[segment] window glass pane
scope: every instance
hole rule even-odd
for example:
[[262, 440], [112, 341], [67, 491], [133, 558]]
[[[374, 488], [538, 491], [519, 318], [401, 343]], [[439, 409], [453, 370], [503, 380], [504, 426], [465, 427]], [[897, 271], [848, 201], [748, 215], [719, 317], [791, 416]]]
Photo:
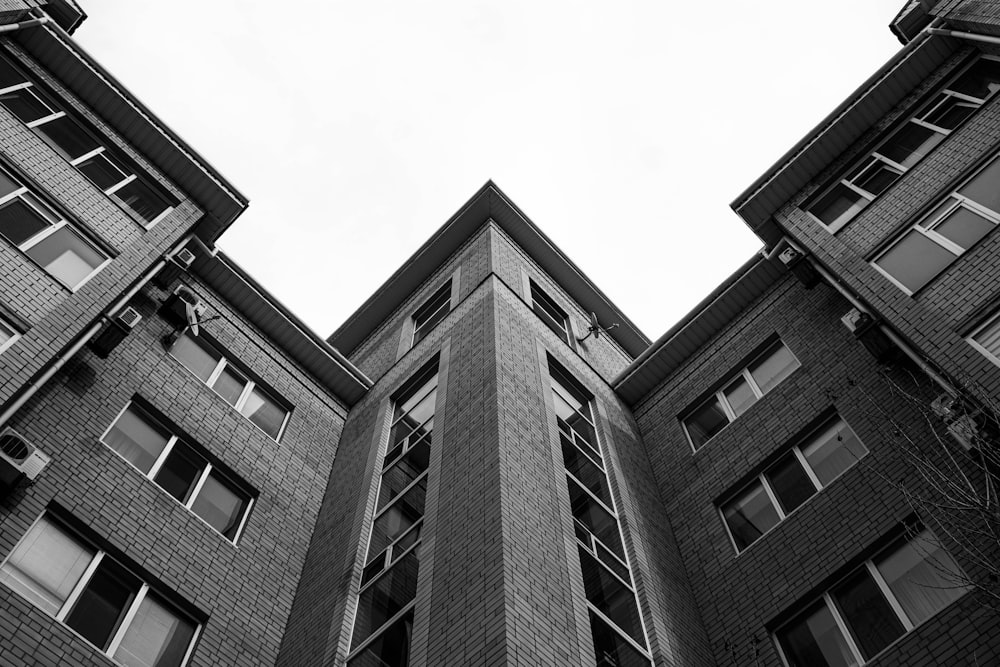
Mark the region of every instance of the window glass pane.
[[929, 532], [925, 531], [874, 563], [909, 618], [916, 626], [962, 595], [966, 589], [961, 583], [963, 574], [949, 554], [941, 547]]
[[105, 557], [88, 582], [65, 620], [66, 624], [96, 646], [104, 650], [123, 619], [140, 587], [140, 582], [133, 576], [109, 558]]
[[786, 514], [794, 510], [809, 498], [816, 492], [816, 488], [794, 453], [789, 452], [773, 467], [765, 473], [774, 493]]
[[348, 667], [409, 667], [409, 652], [413, 621], [413, 612], [410, 611], [392, 624], [376, 639], [354, 658], [348, 662]]
[[154, 479], [164, 490], [176, 499], [183, 503], [187, 502], [189, 494], [204, 470], [204, 461], [181, 442], [177, 442], [157, 473]]
[[764, 533], [779, 522], [779, 516], [771, 501], [760, 482], [756, 482], [746, 491], [732, 501], [723, 506], [723, 513], [738, 549], [742, 550], [758, 539]]
[[[579, 446], [590, 450], [599, 456], [596, 433], [588, 418], [583, 415], [579, 410], [588, 410], [586, 406], [579, 403], [572, 397], [557, 391], [552, 391], [559, 430]], [[567, 402], [567, 398], [573, 401], [573, 404]], [[575, 410], [574, 406], [579, 406]]]
[[848, 647], [846, 639], [836, 624], [832, 614], [826, 605], [821, 601], [779, 632], [777, 636], [790, 667], [855, 667], [859, 664]]
[[580, 482], [596, 496], [611, 507], [612, 501], [606, 475], [589, 457], [584, 454], [564, 435], [560, 433], [560, 440], [564, 463], [567, 470]]
[[359, 598], [352, 644], [356, 645], [364, 640], [377, 630], [390, 618], [415, 598], [419, 564], [418, 548], [411, 551], [397, 562], [386, 572], [360, 594]]
[[0, 320], [0, 349], [13, 338], [16, 333], [16, 331], [6, 323]]
[[105, 190], [121, 182], [127, 175], [119, 165], [105, 150], [77, 164], [77, 168], [95, 184], [101, 189]]
[[848, 177], [850, 181], [875, 197], [881, 194], [899, 178], [901, 174], [898, 170], [879, 160], [872, 158]]
[[0, 103], [25, 124], [53, 114], [54, 110], [37, 97], [29, 87], [10, 91], [0, 95]]
[[121, 414], [104, 438], [105, 443], [115, 451], [143, 472], [148, 473], [150, 469], [165, 447], [170, 437], [169, 433], [164, 430], [143, 412], [134, 405], [130, 405], [126, 411]]
[[849, 427], [843, 421], [839, 420], [834, 426], [825, 429], [802, 448], [803, 454], [814, 473], [824, 487], [840, 474], [864, 456], [868, 451]]
[[50, 223], [35, 210], [18, 197], [0, 206], [0, 232], [12, 245], [19, 246], [43, 230], [49, 227]]
[[684, 424], [695, 448], [699, 447], [729, 424], [729, 419], [724, 410], [721, 403], [717, 397], [713, 396], [704, 404], [684, 420]]
[[87, 242], [70, 227], [64, 226], [43, 239], [24, 252], [45, 269], [51, 275], [70, 288], [75, 288], [109, 258]]
[[373, 525], [368, 554], [368, 558], [372, 559], [422, 518], [424, 511], [427, 478], [425, 477], [417, 483], [388, 509], [376, 519]]
[[191, 506], [191, 510], [230, 540], [234, 540], [248, 503], [248, 498], [245, 494], [235, 489], [228, 483], [211, 472], [199, 491], [197, 496]]
[[568, 479], [571, 507], [574, 517], [608, 548], [621, 559], [625, 557], [617, 522], [614, 516], [601, 506], [574, 482]]
[[827, 226], [836, 227], [845, 223], [854, 217], [869, 203], [868, 199], [841, 183], [838, 183], [807, 209]]
[[429, 443], [425, 440], [412, 447], [405, 455], [383, 473], [376, 511], [380, 511], [428, 468], [430, 451]]
[[602, 619], [591, 610], [589, 610], [597, 667], [649, 667], [650, 661], [617, 633]]
[[0, 569], [0, 581], [11, 588], [48, 614], [55, 615], [65, 602], [95, 555], [93, 551], [77, 543], [75, 539], [44, 517], [30, 529]]
[[0, 168], [0, 197], [5, 196], [23, 187], [12, 177]]
[[148, 222], [152, 222], [170, 206], [169, 202], [151, 186], [140, 178], [136, 179], [116, 190], [112, 195], [140, 218]]
[[723, 392], [731, 408], [737, 417], [744, 413], [747, 409], [757, 401], [757, 396], [746, 379], [741, 376], [727, 387]]
[[949, 215], [935, 224], [933, 230], [966, 250], [992, 230], [996, 225], [965, 207], [958, 207]]
[[922, 116], [925, 121], [947, 130], [953, 130], [962, 122], [971, 115], [979, 108], [977, 104], [970, 103], [950, 95], [942, 95], [937, 105]]
[[1000, 317], [997, 317], [974, 336], [974, 340], [996, 359], [1000, 360]]
[[916, 292], [956, 259], [956, 255], [942, 247], [919, 232], [911, 230], [886, 252], [876, 260], [875, 264], [912, 292]]
[[564, 310], [535, 284], [531, 281], [530, 290], [533, 310], [542, 319], [544, 323], [564, 341], [569, 341], [568, 330], [568, 317]]
[[6, 58], [0, 57], [0, 88], [4, 88], [26, 82], [27, 78], [22, 74], [12, 65], [8, 62]]
[[286, 410], [277, 403], [256, 385], [251, 391], [246, 401], [240, 409], [242, 414], [273, 438], [277, 439], [287, 414]]
[[207, 382], [217, 366], [221, 358], [219, 354], [185, 334], [178, 339], [171, 349], [171, 354], [202, 381]]
[[968, 183], [957, 191], [962, 195], [991, 210], [1000, 214], [1000, 159], [995, 159], [984, 169], [980, 172]]
[[1000, 63], [987, 59], [981, 59], [949, 85], [948, 89], [980, 99], [985, 99], [1000, 89]]
[[638, 643], [643, 644], [644, 640], [637, 605], [633, 593], [603, 567], [589, 552], [580, 547], [579, 552], [585, 591], [588, 600], [622, 630]]
[[194, 636], [195, 625], [187, 619], [178, 615], [150, 593], [145, 596], [125, 633], [121, 643], [113, 656], [116, 660], [129, 667], [179, 667], [181, 664]]
[[875, 151], [882, 155], [907, 168], [911, 167], [943, 140], [945, 135], [912, 122], [907, 122]]
[[799, 362], [785, 345], [779, 345], [749, 367], [749, 371], [763, 394], [767, 394], [771, 389], [781, 382], [799, 367]]
[[869, 659], [904, 633], [904, 628], [882, 593], [865, 568], [861, 568], [836, 589], [833, 593], [846, 623], [865, 658]]
[[67, 116], [62, 116], [53, 120], [44, 123], [34, 128], [50, 145], [69, 159], [75, 159], [102, 146], [92, 135], [75, 121]]
[[212, 388], [231, 405], [235, 406], [243, 391], [247, 383], [246, 377], [234, 370], [232, 366], [227, 363], [212, 385]]

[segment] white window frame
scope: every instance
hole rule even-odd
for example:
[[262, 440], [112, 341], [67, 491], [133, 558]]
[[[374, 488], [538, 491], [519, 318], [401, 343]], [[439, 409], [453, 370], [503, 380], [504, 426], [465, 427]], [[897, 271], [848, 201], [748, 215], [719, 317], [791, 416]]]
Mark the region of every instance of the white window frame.
[[15, 344], [22, 334], [19, 329], [15, 328], [7, 319], [0, 315], [0, 331], [9, 337], [4, 342], [0, 342], [0, 354], [1, 354]]
[[[826, 589], [820, 598], [830, 612], [852, 655], [859, 667], [875, 660], [908, 635], [913, 629], [930, 620], [959, 600], [968, 592], [968, 588], [957, 597], [943, 606], [921, 623], [915, 624], [910, 620], [875, 564], [876, 560], [916, 540], [919, 535], [928, 534], [931, 541], [941, 544], [929, 529], [923, 527], [919, 533], [903, 542], [896, 541], [864, 561], [861, 566], [851, 568], [835, 583]], [[858, 571], [862, 566], [866, 569], [904, 629], [903, 633], [870, 658], [866, 660], [853, 637], [848, 625], [831, 593], [844, 581]], [[803, 612], [799, 612], [791, 619], [774, 630], [770, 635], [784, 666], [791, 667], [778, 636], [780, 632], [793, 621], [799, 619]], [[813, 606], [811, 603], [802, 607], [802, 611]]]
[[[759, 354], [755, 356], [740, 370], [721, 383], [720, 388], [697, 403], [694, 408], [686, 411], [680, 420], [689, 444], [695, 453], [702, 449], [717, 435], [724, 430], [725, 426], [716, 434], [709, 438], [699, 446], [696, 446], [688, 428], [687, 420], [692, 416], [702, 407], [714, 399], [719, 401], [728, 420], [727, 426], [744, 414], [760, 401], [766, 394], [760, 388], [750, 372], [750, 367], [769, 356], [780, 346], [785, 348], [796, 362], [796, 366], [790, 371], [789, 376], [801, 367], [801, 362], [788, 346], [780, 339], [773, 344], [768, 346]], [[726, 397], [725, 392], [733, 383], [742, 378], [747, 382], [755, 396], [755, 402], [747, 408], [738, 416]], [[785, 382], [786, 378], [777, 384]]]
[[[240, 415], [268, 437], [280, 442], [286, 428], [292, 411], [284, 400], [279, 400], [270, 388], [252, 379], [249, 373], [245, 371], [238, 365], [234, 364], [213, 344], [208, 342], [201, 337], [185, 334], [196, 346], [210, 349], [220, 359], [204, 384], [223, 400]], [[273, 437], [241, 412], [254, 389], [259, 386], [264, 394], [285, 411], [285, 415], [277, 434]], [[235, 404], [231, 404], [215, 390], [214, 384], [228, 366], [246, 382]], [[173, 352], [175, 348], [171, 346], [170, 352], [172, 357], [184, 367], [186, 371], [201, 381]]]
[[[248, 518], [255, 504], [255, 497], [244, 489], [242, 484], [235, 483], [230, 475], [223, 473], [217, 473], [217, 477], [221, 478], [238, 488], [245, 496], [247, 501], [237, 529], [232, 539], [228, 538], [194, 511], [193, 506], [199, 495], [203, 486], [213, 471], [215, 467], [201, 449], [180, 438], [160, 422], [154, 419], [144, 407], [134, 401], [129, 401], [120, 411], [101, 435], [99, 441], [141, 475], [149, 480], [162, 493], [184, 508], [226, 541], [233, 545], [237, 545], [247, 524]], [[149, 472], [144, 472], [123, 456], [108, 443], [106, 438], [122, 416], [134, 405], [138, 412], [151, 419], [158, 428], [170, 434], [166, 444], [151, 466]], [[182, 502], [164, 490], [154, 479], [178, 442], [182, 442], [204, 460], [205, 468], [191, 488], [188, 499]]]
[[[113, 659], [113, 655], [117, 651], [138, 611], [139, 607], [150, 590], [150, 586], [128, 566], [113, 558], [108, 557], [119, 566], [134, 576], [140, 583], [140, 587], [109, 642], [107, 649], [103, 649], [91, 643], [66, 623], [66, 618], [75, 606], [78, 600], [107, 554], [104, 550], [99, 549], [85, 540], [74, 530], [61, 521], [50, 518], [50, 513], [44, 511], [31, 525], [18, 541], [0, 564], [1, 568], [17, 550], [24, 539], [34, 527], [43, 521], [53, 524], [80, 545], [93, 552], [92, 558], [75, 586], [53, 617], [68, 630], [81, 639], [95, 650]], [[180, 665], [184, 667], [188, 664], [200, 637], [204, 625], [170, 603], [170, 610], [177, 615], [186, 619], [194, 625], [194, 632]]]
[[[811, 206], [825, 197], [840, 184], [866, 199], [869, 203], [882, 195], [876, 195], [853, 183], [849, 174], [864, 171], [860, 167], [866, 160], [880, 162], [898, 172], [900, 178], [913, 167], [906, 167], [880, 154], [879, 149], [887, 143], [909, 123], [913, 123], [942, 135], [938, 145], [954, 132], [924, 120], [943, 104], [953, 98], [975, 106], [973, 113], [981, 108], [994, 94], [986, 98], [980, 99], [947, 88], [982, 60], [1000, 61], [1000, 57], [996, 57], [983, 54], [950, 79], [947, 85], [938, 91], [931, 100], [921, 107], [903, 123], [894, 128], [879, 144], [874, 150], [862, 157], [851, 162], [850, 166], [841, 172], [842, 177], [821, 191], [818, 196], [810, 197], [807, 204], [803, 204], [802, 210], [822, 227], [831, 233], [835, 233], [847, 225], [860, 214], [860, 210], [848, 218], [830, 225], [824, 222], [810, 210]], [[891, 188], [898, 180], [885, 189]]]
[[[78, 291], [111, 262], [111, 258], [105, 250], [101, 248], [71, 223], [53, 207], [47, 205], [42, 197], [23, 184], [21, 179], [8, 170], [0, 167], [0, 173], [21, 187], [0, 198], [0, 205], [19, 199], [25, 205], [37, 213], [40, 219], [49, 223], [47, 227], [18, 245], [6, 241], [25, 254], [26, 258], [37, 266], [58, 283], [73, 292]], [[66, 282], [51, 273], [27, 255], [27, 251], [64, 227], [68, 227], [70, 231], [99, 254], [106, 259], [75, 285]], [[52, 217], [58, 219], [52, 223]], [[40, 209], [40, 205], [45, 207], [45, 210]]]
[[[809, 503], [824, 490], [832, 485], [869, 454], [869, 450], [846, 421], [842, 417], [837, 416], [826, 422], [803, 438], [788, 450], [792, 452], [814, 486], [814, 492], [796, 508], [787, 513], [782, 508], [776, 493], [767, 477], [767, 473], [773, 469], [774, 464], [766, 468], [754, 478], [740, 486], [737, 491], [725, 495], [726, 500], [715, 505], [727, 535], [738, 556], [746, 552], [777, 528], [790, 516]], [[741, 549], [737, 544], [734, 536], [725, 516], [725, 507], [757, 484], [760, 484], [776, 512], [778, 519], [774, 526], [765, 531], [755, 540]], [[865, 451], [862, 455], [823, 486], [802, 451], [814, 442], [835, 431], [840, 430], [841, 425], [849, 431]], [[778, 460], [782, 460], [786, 454], [782, 453]]]
[[[905, 229], [899, 234], [869, 262], [872, 267], [907, 295], [912, 296], [932, 282], [942, 273], [952, 266], [956, 260], [971, 249], [962, 247], [935, 231], [936, 227], [959, 208], [964, 208], [981, 217], [995, 226], [1000, 226], [1000, 212], [995, 212], [958, 192], [971, 182], [991, 165], [1000, 160], [1000, 155], [986, 162], [971, 175], [963, 180], [962, 184], [933, 207], [931, 213]], [[938, 273], [928, 279], [923, 285], [912, 291], [888, 272], [878, 265], [878, 261], [894, 249], [911, 231], [915, 231], [954, 255], [954, 259]], [[993, 232], [989, 231], [982, 238]]]
[[996, 366], [1000, 366], [1000, 358], [980, 343], [977, 338], [986, 331], [996, 329], [1000, 336], [1000, 311], [989, 317], [985, 322], [974, 329], [966, 338], [967, 342]]

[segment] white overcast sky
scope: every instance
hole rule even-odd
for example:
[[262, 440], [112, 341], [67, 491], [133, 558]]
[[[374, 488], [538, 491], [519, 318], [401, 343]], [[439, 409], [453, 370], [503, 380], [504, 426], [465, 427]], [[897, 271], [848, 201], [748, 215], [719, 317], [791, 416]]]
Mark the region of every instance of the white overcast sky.
[[82, 45], [252, 200], [249, 208], [218, 244], [320, 334], [329, 335], [490, 177], [646, 334], [655, 340], [762, 245], [727, 205], [900, 47], [886, 26], [905, 0], [631, 1], [457, 0], [277, 3], [273, 0], [83, 0], [90, 17], [75, 35]]

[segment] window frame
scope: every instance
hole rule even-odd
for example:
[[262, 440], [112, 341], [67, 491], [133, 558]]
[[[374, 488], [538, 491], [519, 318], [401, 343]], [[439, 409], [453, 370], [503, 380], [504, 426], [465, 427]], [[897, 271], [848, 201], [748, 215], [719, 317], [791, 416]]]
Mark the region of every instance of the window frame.
[[[908, 225], [893, 235], [872, 254], [868, 264], [908, 296], [914, 296], [953, 266], [955, 262], [992, 234], [996, 227], [1000, 227], [1000, 211], [994, 211], [964, 195], [959, 192], [995, 163], [1000, 168], [1000, 152], [992, 156], [972, 170], [971, 174], [961, 179], [960, 183], [945, 196], [934, 199], [926, 212], [918, 218], [916, 222]], [[901, 282], [878, 264], [881, 259], [900, 245], [911, 232], [916, 232], [954, 256], [950, 262], [928, 278], [923, 284], [912, 290]], [[965, 209], [991, 223], [994, 229], [989, 230], [967, 248], [963, 248], [934, 229], [959, 209]]]
[[[808, 197], [799, 207], [804, 212], [825, 230], [836, 233], [852, 222], [870, 204], [891, 188], [909, 171], [960, 127], [968, 118], [963, 119], [951, 130], [925, 120], [945, 104], [953, 100], [975, 106], [970, 116], [978, 111], [1000, 91], [995, 92], [982, 99], [950, 89], [953, 84], [983, 60], [990, 60], [1000, 64], [1000, 56], [981, 54], [963, 67], [930, 95], [918, 108], [895, 125], [884, 137], [880, 138], [874, 148], [850, 161], [846, 167], [838, 171], [839, 177]], [[935, 145], [908, 167], [880, 154], [880, 150], [912, 124], [937, 133], [940, 137]], [[809, 209], [825, 198], [838, 187], [844, 187], [868, 201], [859, 210], [845, 219], [839, 219], [830, 224], [824, 222]], [[875, 195], [854, 183], [872, 164], [883, 165], [898, 173], [897, 178]]]
[[[0, 162], [0, 175], [7, 178], [18, 187], [11, 192], [0, 197], [0, 208], [16, 200], [31, 210], [39, 219], [48, 225], [17, 245], [1, 233], [0, 237], [59, 284], [74, 293], [78, 291], [113, 261], [111, 254], [86, 233], [68, 219], [58, 207], [50, 205], [46, 198], [25, 183], [25, 179], [4, 164]], [[66, 229], [98, 254], [104, 257], [104, 261], [97, 265], [79, 282], [71, 284], [51, 272], [27, 252], [62, 229]]]
[[[169, 355], [200, 382], [210, 389], [229, 406], [269, 438], [279, 442], [284, 435], [293, 410], [289, 403], [282, 398], [277, 398], [277, 393], [267, 385], [254, 379], [255, 374], [250, 372], [241, 364], [235, 363], [213, 342], [206, 339], [204, 335], [192, 336], [185, 332], [169, 347]], [[251, 420], [249, 416], [243, 414], [242, 409], [256, 388], [285, 412], [277, 434], [273, 436]], [[183, 338], [187, 338], [193, 342], [196, 347], [209, 351], [218, 357], [215, 367], [204, 382], [174, 352], [178, 342]], [[230, 365], [234, 372], [244, 379], [245, 383], [235, 403], [231, 403], [213, 386]]]
[[[737, 371], [728, 376], [724, 381], [718, 384], [718, 389], [701, 398], [690, 408], [682, 413], [679, 419], [686, 437], [693, 453], [700, 451], [725, 430], [725, 428], [752, 408], [765, 396], [786, 380], [793, 373], [802, 367], [802, 363], [785, 342], [779, 338], [772, 343], [764, 346], [761, 352], [754, 355]], [[767, 392], [763, 392], [750, 372], [751, 367], [773, 354], [780, 347], [784, 347], [795, 361], [795, 366], [788, 375], [775, 385]], [[688, 420], [711, 401], [718, 401], [728, 421], [718, 432], [709, 437], [701, 445], [696, 445], [688, 427]], [[725, 394], [726, 390], [730, 388], [734, 382], [741, 379], [745, 380], [755, 396], [755, 401], [739, 414], [735, 412]]]
[[[569, 315], [534, 279], [529, 277], [529, 292], [532, 310], [546, 325], [554, 333], [572, 348], [575, 336], [572, 329], [571, 319]], [[561, 315], [558, 321], [553, 315]]]
[[[118, 650], [138, 612], [140, 606], [151, 590], [156, 597], [164, 601], [172, 613], [192, 624], [195, 628], [179, 667], [188, 665], [199, 642], [204, 623], [193, 615], [178, 607], [168, 596], [147, 584], [146, 577], [136, 574], [136, 570], [97, 546], [51, 512], [47, 510], [37, 517], [0, 562], [0, 571], [21, 546], [25, 538], [41, 523], [48, 523], [64, 534], [83, 550], [94, 552], [91, 559], [70, 592], [53, 615], [25, 597], [18, 591], [5, 584], [1, 584], [41, 612], [51, 617], [95, 650], [116, 662], [114, 655]], [[139, 589], [123, 613], [117, 627], [111, 635], [105, 649], [94, 644], [66, 622], [66, 618], [75, 608], [77, 603], [105, 558], [139, 581]]]
[[[856, 664], [861, 667], [874, 661], [913, 631], [962, 599], [971, 588], [958, 586], [954, 588], [965, 588], [959, 594], [922, 621], [913, 623], [876, 565], [876, 561], [896, 553], [924, 535], [930, 536], [926, 540], [935, 544], [948, 555], [961, 572], [961, 567], [931, 530], [921, 525], [911, 529], [876, 551], [859, 564], [848, 568], [829, 585], [823, 586], [823, 592], [818, 596], [809, 598], [809, 602], [802, 606], [789, 618], [773, 629], [769, 634], [783, 666], [791, 667], [778, 634], [801, 618], [805, 612], [821, 602], [830, 613]], [[903, 632], [876, 653], [866, 659], [853, 634], [843, 612], [834, 597], [834, 591], [862, 569], [866, 571], [903, 627]]]
[[[453, 280], [450, 276], [447, 281], [436, 290], [416, 308], [410, 318], [413, 330], [411, 336], [410, 348], [412, 348], [425, 338], [439, 323], [445, 319], [452, 309], [452, 288]], [[441, 298], [443, 294], [447, 295], [446, 300], [432, 308], [437, 300]], [[445, 311], [439, 318], [435, 316]]]
[[[992, 352], [977, 340], [977, 337], [988, 330], [995, 329], [998, 339], [1000, 339], [1000, 311], [996, 311], [991, 315], [982, 323], [977, 326], [965, 337], [967, 342], [993, 364], [1000, 367], [1000, 357]], [[0, 353], [4, 349], [0, 346]]]
[[[735, 550], [737, 557], [744, 553], [781, 525], [790, 516], [809, 503], [823, 491], [831, 486], [871, 452], [857, 435], [853, 428], [839, 415], [835, 415], [809, 431], [805, 436], [799, 437], [791, 447], [780, 450], [772, 462], [751, 479], [738, 486], [735, 491], [727, 492], [721, 501], [715, 503], [716, 509], [732, 546]], [[777, 522], [744, 547], [740, 549], [726, 518], [725, 509], [730, 503], [744, 496], [746, 492], [758, 485], [761, 486], [778, 517]], [[802, 451], [836, 429], [841, 425], [848, 429], [865, 452], [836, 475], [824, 486]], [[814, 487], [813, 493], [792, 510], [786, 513], [767, 476], [791, 451], [797, 461]]]
[[0, 355], [16, 343], [22, 335], [22, 332], [0, 312], [0, 332], [8, 336], [7, 340], [0, 342]]
[[[235, 479], [231, 474], [219, 468], [204, 449], [177, 435], [176, 430], [165, 424], [141, 402], [132, 399], [120, 410], [101, 435], [98, 440], [113, 453], [153, 484], [156, 488], [181, 506], [225, 540], [234, 546], [238, 546], [256, 502], [256, 495], [248, 490], [248, 485]], [[148, 422], [169, 435], [163, 449], [153, 462], [148, 472], [144, 471], [116, 450], [106, 439], [109, 434], [124, 414], [133, 406]], [[192, 509], [208, 479], [214, 472], [216, 479], [221, 479], [229, 485], [236, 488], [244, 495], [246, 500], [242, 514], [233, 538], [228, 537]], [[189, 448], [204, 461], [205, 465], [198, 478], [190, 488], [187, 499], [183, 501], [176, 498], [159, 484], [155, 478], [179, 442]]]

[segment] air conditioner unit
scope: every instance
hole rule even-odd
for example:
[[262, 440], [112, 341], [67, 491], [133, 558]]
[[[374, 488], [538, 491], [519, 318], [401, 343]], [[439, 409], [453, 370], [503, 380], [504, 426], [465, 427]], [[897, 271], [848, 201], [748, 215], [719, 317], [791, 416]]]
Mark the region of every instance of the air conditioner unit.
[[778, 256], [779, 260], [790, 270], [803, 285], [807, 289], [811, 289], [817, 285], [822, 278], [810, 261], [806, 261], [805, 254], [792, 247], [786, 247]]
[[32, 480], [36, 479], [49, 462], [50, 458], [35, 447], [13, 429], [8, 428], [0, 432], [0, 491], [7, 492], [25, 478]]
[[100, 332], [89, 344], [90, 348], [101, 358], [107, 358], [112, 351], [121, 343], [130, 332], [142, 320], [142, 316], [133, 307], [126, 307], [119, 312]]
[[853, 308], [840, 319], [847, 329], [851, 331], [854, 335], [877, 361], [881, 363], [886, 363], [893, 360], [898, 356], [899, 350], [883, 331], [876, 320], [869, 314]]
[[950, 422], [964, 412], [961, 407], [961, 402], [958, 398], [947, 393], [943, 393], [937, 397], [931, 402], [930, 406], [933, 412], [947, 422]]
[[182, 285], [176, 288], [171, 296], [165, 301], [163, 306], [160, 310], [161, 315], [179, 329], [185, 327], [190, 327], [194, 334], [198, 335], [198, 323], [202, 321], [207, 310], [207, 306], [196, 293], [186, 286]]
[[181, 273], [188, 271], [195, 260], [196, 257], [194, 253], [186, 248], [183, 248], [170, 257], [162, 268], [156, 275], [153, 280], [153, 284], [162, 289], [167, 289], [180, 277]]
[[975, 440], [979, 432], [979, 427], [972, 415], [968, 414], [962, 414], [951, 421], [947, 427], [948, 433], [965, 449], [970, 451], [976, 448]]

